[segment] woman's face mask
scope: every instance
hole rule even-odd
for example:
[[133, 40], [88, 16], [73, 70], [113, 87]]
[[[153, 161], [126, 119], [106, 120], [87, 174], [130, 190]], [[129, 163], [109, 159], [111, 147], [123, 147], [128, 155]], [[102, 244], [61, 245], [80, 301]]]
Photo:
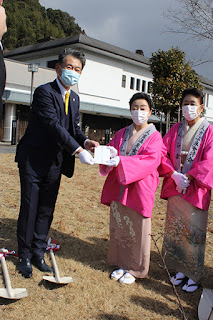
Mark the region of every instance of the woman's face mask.
[[133, 121], [136, 125], [141, 125], [147, 122], [148, 118], [149, 111], [148, 113], [148, 111], [140, 110], [132, 110], [131, 113], [131, 117]]
[[191, 121], [196, 119], [199, 116], [200, 112], [198, 115], [197, 110], [199, 107], [200, 106], [192, 105], [184, 105], [182, 108], [182, 112], [184, 117], [187, 121]]

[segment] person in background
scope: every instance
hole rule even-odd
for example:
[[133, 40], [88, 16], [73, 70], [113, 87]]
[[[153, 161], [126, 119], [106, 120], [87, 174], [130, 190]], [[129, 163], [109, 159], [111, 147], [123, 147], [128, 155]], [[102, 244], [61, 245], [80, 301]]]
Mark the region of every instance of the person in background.
[[18, 164], [20, 177], [21, 189], [21, 203], [17, 227], [18, 253], [20, 261], [20, 271], [24, 277], [32, 277], [32, 263], [42, 271], [50, 273], [51, 269], [44, 261], [44, 254], [47, 244], [46, 239], [53, 218], [53, 214], [61, 179], [62, 173], [71, 178], [74, 170], [75, 155], [78, 155], [82, 163], [91, 165], [94, 164], [94, 159], [87, 150], [93, 151], [94, 147], [99, 146], [98, 142], [88, 139], [80, 129], [79, 120], [79, 96], [72, 90], [72, 86], [78, 82], [86, 61], [83, 52], [68, 48], [62, 51], [59, 55], [58, 62], [55, 67], [57, 75], [56, 80], [38, 87], [34, 93], [31, 109], [29, 123], [25, 133], [17, 146], [16, 156], [15, 160]]
[[1, 41], [3, 36], [6, 32], [7, 30], [6, 19], [6, 15], [5, 10], [2, 5], [3, 3], [4, 2], [0, 0], [0, 130], [1, 128], [2, 123], [3, 105], [2, 98], [5, 86], [6, 78], [6, 73], [4, 60], [3, 55], [3, 48], [2, 43]]
[[135, 282], [136, 278], [142, 278], [147, 277], [149, 269], [150, 258], [151, 220], [151, 216], [154, 203], [155, 192], [159, 182], [158, 173], [157, 169], [160, 163], [161, 159], [162, 138], [160, 134], [152, 123], [148, 124], [148, 120], [152, 112], [152, 101], [148, 94], [141, 93], [135, 93], [129, 101], [131, 115], [133, 122], [130, 126], [124, 128], [117, 132], [109, 145], [111, 149], [111, 159], [107, 165], [100, 165], [100, 175], [104, 176], [108, 175], [103, 188], [101, 202], [106, 205], [110, 206], [110, 242], [108, 256], [108, 264], [119, 267], [111, 273], [111, 279], [118, 280], [123, 284], [131, 284]]
[[163, 138], [164, 145], [162, 162], [159, 168], [160, 175], [165, 177], [163, 183], [161, 194], [161, 198], [168, 199], [163, 248], [163, 253], [166, 254], [166, 262], [168, 267], [176, 271], [176, 275], [172, 277], [172, 282], [176, 285], [183, 284], [182, 289], [187, 292], [193, 292], [198, 288], [203, 274], [206, 236], [208, 213], [211, 197], [211, 190], [213, 186], [213, 126], [201, 115], [204, 108], [203, 99], [203, 93], [196, 88], [189, 88], [183, 92], [181, 101], [182, 113], [185, 119], [177, 124], [173, 125], [169, 132]]

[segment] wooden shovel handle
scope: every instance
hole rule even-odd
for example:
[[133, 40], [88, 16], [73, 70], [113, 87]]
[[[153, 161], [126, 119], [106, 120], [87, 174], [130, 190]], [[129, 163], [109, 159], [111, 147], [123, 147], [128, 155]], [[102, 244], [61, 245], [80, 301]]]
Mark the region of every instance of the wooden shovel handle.
[[12, 297], [12, 288], [10, 279], [6, 263], [4, 255], [2, 258], [1, 256], [1, 261], [4, 277], [4, 279], [6, 287], [7, 290], [9, 295]]
[[50, 254], [53, 268], [55, 277], [58, 282], [60, 279], [59, 271], [57, 265], [54, 254], [52, 249], [50, 249]]

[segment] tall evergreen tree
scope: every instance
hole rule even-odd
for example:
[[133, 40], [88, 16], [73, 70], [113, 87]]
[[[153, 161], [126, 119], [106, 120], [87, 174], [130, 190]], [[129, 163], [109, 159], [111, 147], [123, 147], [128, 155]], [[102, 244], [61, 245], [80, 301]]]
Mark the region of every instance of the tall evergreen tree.
[[75, 22], [75, 18], [71, 16], [67, 13], [60, 10], [47, 9], [39, 4], [39, 0], [5, 0], [4, 5], [7, 15], [7, 22], [8, 30], [6, 35], [3, 40], [4, 50], [10, 50], [19, 47], [28, 45], [36, 43], [39, 39], [52, 38], [61, 38], [69, 36], [72, 36], [81, 32], [80, 26]]
[[178, 117], [178, 120], [180, 120], [180, 112], [179, 103], [182, 93], [186, 88], [191, 87], [196, 87], [202, 90], [202, 86], [198, 75], [185, 60], [185, 53], [177, 48], [172, 48], [167, 51], [160, 50], [152, 54], [150, 67], [153, 76], [153, 80], [151, 88], [152, 97], [155, 104], [157, 111], [163, 112], [166, 116], [166, 130], [168, 131], [170, 124], [170, 117]]

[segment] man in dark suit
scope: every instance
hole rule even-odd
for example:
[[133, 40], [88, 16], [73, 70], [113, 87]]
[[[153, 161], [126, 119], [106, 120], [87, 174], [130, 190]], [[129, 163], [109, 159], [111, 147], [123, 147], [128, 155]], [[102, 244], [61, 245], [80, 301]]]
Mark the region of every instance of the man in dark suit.
[[[3, 47], [1, 41], [3, 36], [6, 32], [7, 31], [6, 18], [5, 10], [0, 4], [0, 130], [1, 128], [2, 123], [3, 105], [2, 98], [5, 86], [6, 76], [5, 66], [3, 56]], [[1, 0], [0, 3], [1, 5]]]
[[85, 58], [82, 52], [68, 48], [61, 52], [56, 67], [57, 79], [54, 81], [41, 86], [35, 90], [31, 107], [30, 117], [28, 126], [24, 135], [17, 146], [16, 159], [18, 163], [21, 186], [21, 204], [17, 227], [18, 251], [20, 262], [20, 271], [24, 277], [31, 277], [32, 273], [32, 263], [42, 271], [49, 272], [53, 270], [44, 262], [44, 254], [46, 247], [46, 242], [47, 236], [53, 217], [53, 213], [60, 183], [61, 173], [71, 177], [74, 169], [75, 154], [78, 154], [81, 162], [88, 164], [94, 164], [94, 159], [86, 149], [92, 151], [100, 143], [88, 139], [80, 129], [79, 122], [79, 97], [71, 88], [78, 80], [85, 64]]

